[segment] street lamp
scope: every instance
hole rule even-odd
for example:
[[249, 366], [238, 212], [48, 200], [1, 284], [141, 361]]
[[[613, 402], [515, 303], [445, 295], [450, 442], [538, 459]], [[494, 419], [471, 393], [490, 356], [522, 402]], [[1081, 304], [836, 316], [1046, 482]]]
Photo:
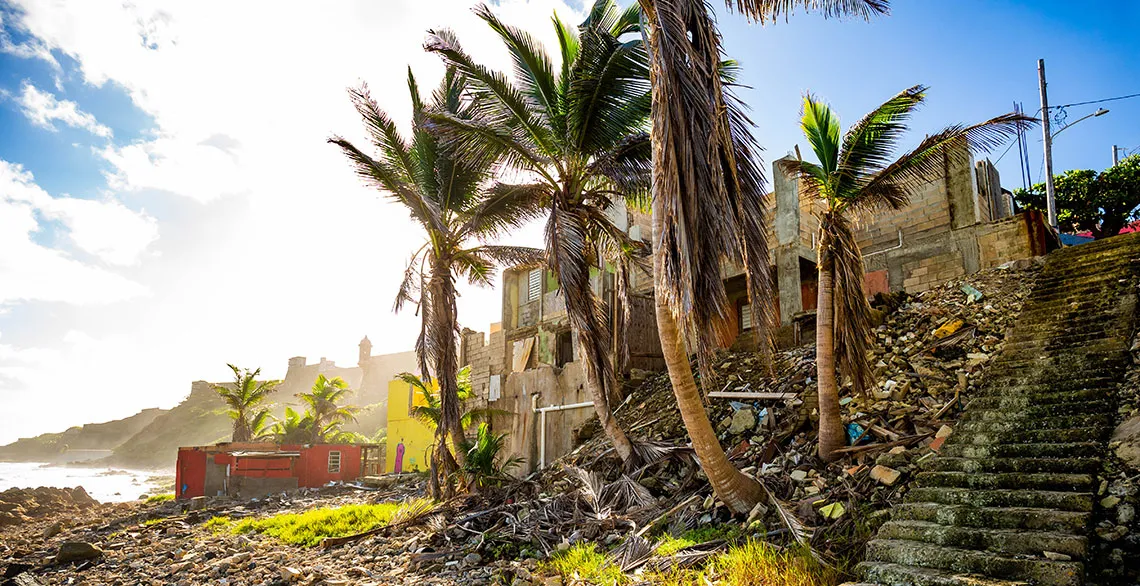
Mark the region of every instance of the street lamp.
[[1039, 84], [1041, 103], [1042, 125], [1044, 148], [1044, 156], [1046, 187], [1046, 198], [1048, 222], [1051, 228], [1056, 232], [1058, 227], [1052, 161], [1052, 140], [1057, 134], [1081, 121], [1091, 117], [1107, 114], [1109, 110], [1102, 108], [1063, 127], [1054, 134], [1050, 130], [1050, 109], [1048, 101], [1044, 59], [1038, 59]]
[[1066, 129], [1073, 126], [1082, 121], [1092, 117], [1098, 117], [1109, 113], [1109, 109], [1101, 108], [1095, 112], [1078, 119], [1072, 123], [1066, 125], [1056, 132], [1052, 134], [1051, 139], [1055, 138], [1059, 134]]

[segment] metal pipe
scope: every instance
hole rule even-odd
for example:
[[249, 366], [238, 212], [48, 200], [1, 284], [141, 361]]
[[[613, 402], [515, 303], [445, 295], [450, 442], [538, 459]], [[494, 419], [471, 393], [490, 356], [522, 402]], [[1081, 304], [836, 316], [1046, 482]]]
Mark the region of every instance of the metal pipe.
[[540, 464], [539, 469], [544, 468], [546, 463], [545, 453], [546, 443], [545, 439], [546, 433], [546, 413], [570, 410], [588, 407], [593, 407], [593, 401], [537, 408], [538, 395], [532, 396], [532, 410], [540, 414], [539, 448]]

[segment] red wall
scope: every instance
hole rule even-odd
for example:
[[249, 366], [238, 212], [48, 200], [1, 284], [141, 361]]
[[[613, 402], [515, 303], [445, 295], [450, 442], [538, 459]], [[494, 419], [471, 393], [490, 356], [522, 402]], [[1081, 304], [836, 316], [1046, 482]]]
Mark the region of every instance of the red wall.
[[[279, 450], [289, 452], [300, 452], [300, 457], [248, 457], [236, 458], [224, 448], [211, 448], [188, 447], [179, 449], [176, 470], [177, 499], [203, 496], [208, 458], [212, 458], [213, 463], [230, 466], [230, 476], [297, 478], [299, 487], [320, 487], [332, 481], [349, 481], [360, 477], [362, 447], [352, 445], [322, 445], [308, 447], [293, 445], [275, 446]], [[329, 454], [338, 450], [341, 454], [340, 473], [329, 473]]]
[[205, 482], [207, 454], [203, 451], [193, 448], [179, 448], [176, 468], [176, 498], [190, 498], [198, 496], [204, 496], [204, 486]]

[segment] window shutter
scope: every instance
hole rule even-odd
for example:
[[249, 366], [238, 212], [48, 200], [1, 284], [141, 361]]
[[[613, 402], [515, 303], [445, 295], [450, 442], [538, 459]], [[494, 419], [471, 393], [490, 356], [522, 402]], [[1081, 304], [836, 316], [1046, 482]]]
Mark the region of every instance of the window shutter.
[[752, 312], [750, 304], [745, 304], [741, 306], [740, 314], [741, 312], [741, 330], [748, 330], [752, 328]]
[[539, 299], [541, 295], [542, 269], [534, 269], [529, 273], [528, 280], [528, 301], [534, 301]]
[[339, 473], [341, 469], [341, 451], [330, 451], [328, 455], [328, 473]]

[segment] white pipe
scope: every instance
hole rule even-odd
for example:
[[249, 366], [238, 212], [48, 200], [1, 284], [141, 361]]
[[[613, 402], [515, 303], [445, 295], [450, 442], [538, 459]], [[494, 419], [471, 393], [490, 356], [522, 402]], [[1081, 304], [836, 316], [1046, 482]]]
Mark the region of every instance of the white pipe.
[[540, 469], [545, 467], [546, 463], [545, 454], [546, 443], [545, 439], [546, 431], [546, 413], [590, 407], [594, 405], [593, 401], [537, 408], [538, 395], [532, 396], [532, 410], [540, 414], [539, 446], [540, 456]]
[[864, 259], [868, 257], [899, 249], [903, 247], [903, 234], [900, 228], [898, 231], [898, 244], [895, 246], [863, 255]]

